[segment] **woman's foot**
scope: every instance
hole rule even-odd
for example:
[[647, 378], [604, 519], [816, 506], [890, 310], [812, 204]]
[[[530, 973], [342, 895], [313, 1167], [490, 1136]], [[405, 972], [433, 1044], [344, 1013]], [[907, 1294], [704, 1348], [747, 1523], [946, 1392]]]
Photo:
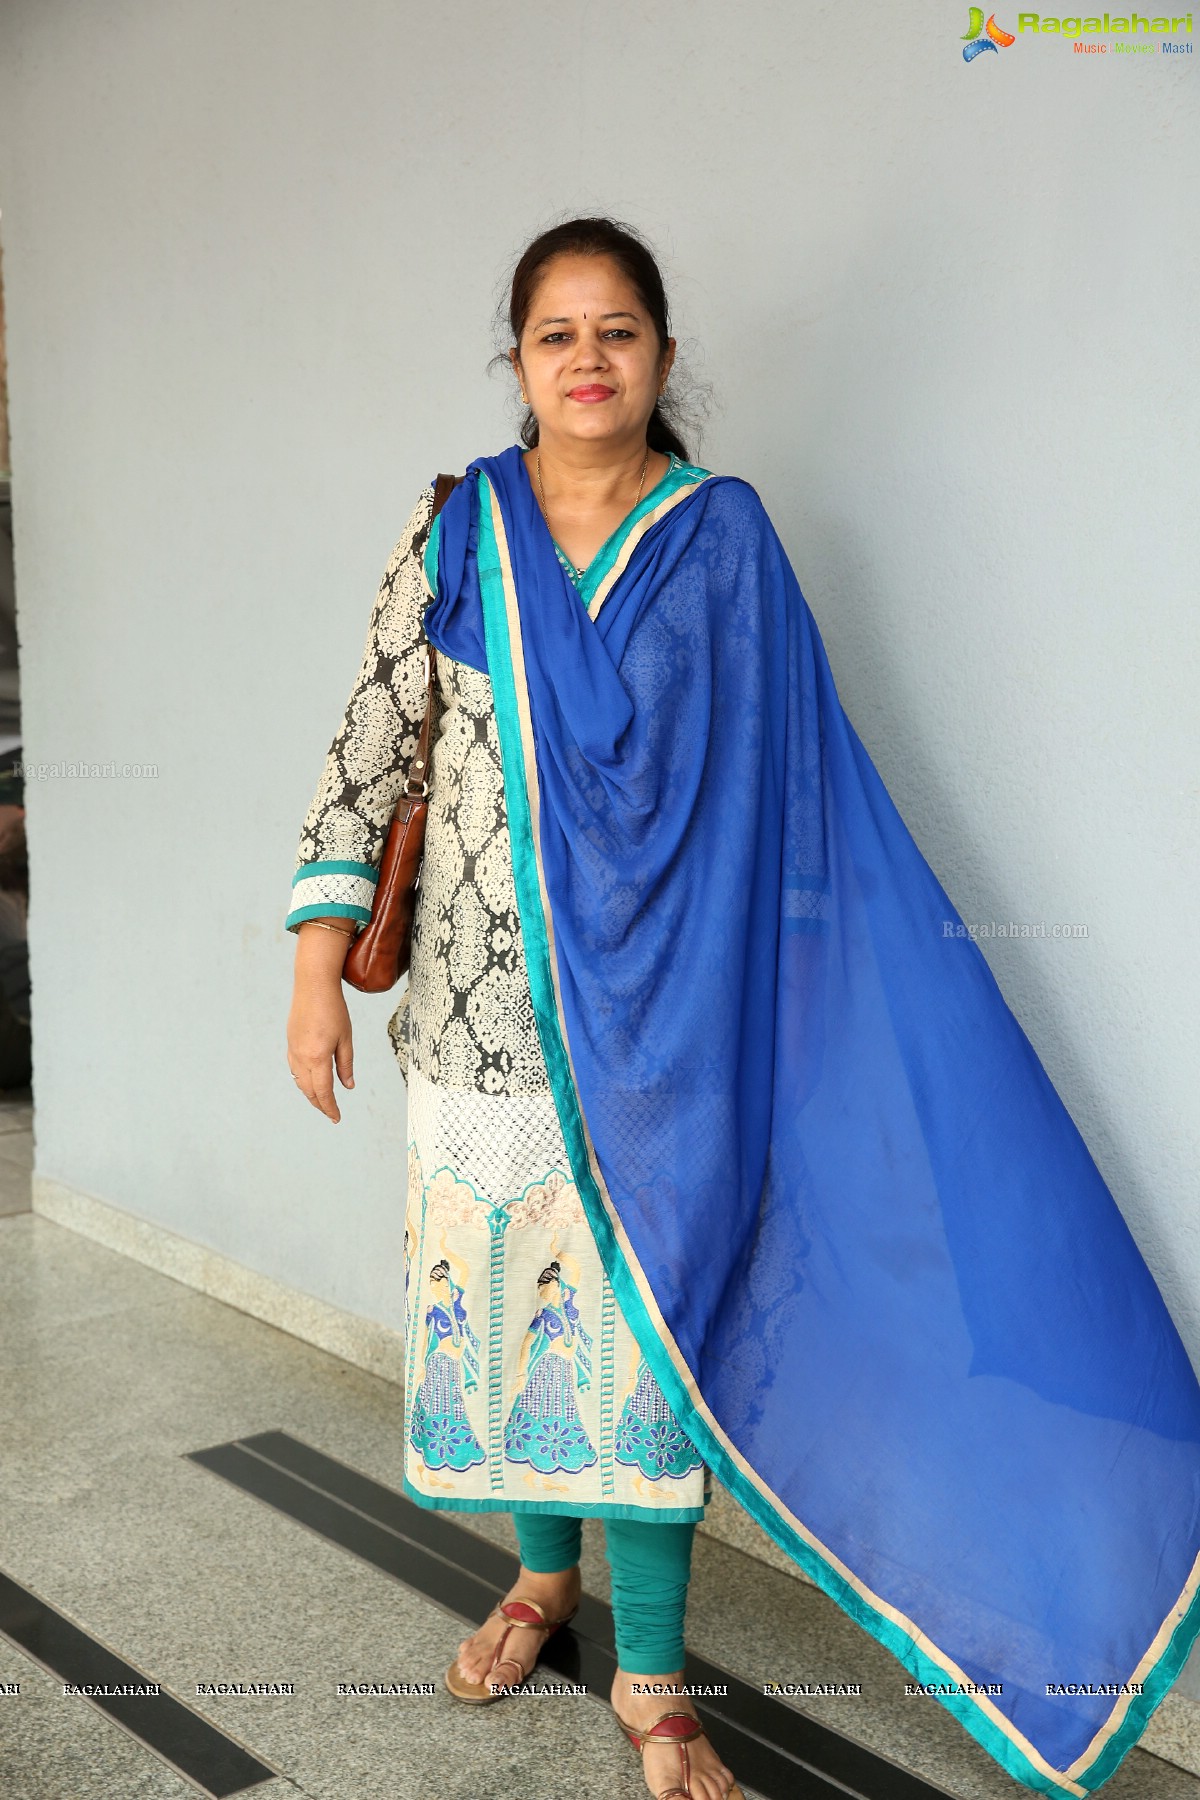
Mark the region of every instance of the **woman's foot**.
[[[649, 1791], [656, 1796], [676, 1785], [695, 1800], [725, 1800], [734, 1784], [734, 1775], [717, 1754], [707, 1736], [699, 1736], [686, 1742], [690, 1790], [683, 1779], [679, 1746], [671, 1741], [649, 1740], [643, 1748], [643, 1770]], [[679, 1691], [685, 1679], [681, 1670], [667, 1675], [630, 1675], [618, 1668], [611, 1690], [610, 1700], [619, 1718], [641, 1733], [666, 1711], [681, 1710], [697, 1717], [691, 1696]], [[632, 1683], [657, 1688], [658, 1692], [634, 1693]]]
[[[581, 1572], [578, 1565], [570, 1570], [548, 1574], [534, 1573], [521, 1567], [516, 1582], [504, 1597], [505, 1602], [519, 1598], [535, 1601], [552, 1620], [562, 1618], [578, 1605], [581, 1595]], [[469, 1682], [483, 1682], [487, 1679], [496, 1645], [510, 1622], [497, 1612], [459, 1645], [457, 1660], [459, 1670]], [[547, 1632], [531, 1626], [510, 1629], [506, 1640], [498, 1680], [505, 1685], [514, 1685], [530, 1674], [547, 1639]], [[522, 1670], [521, 1677], [517, 1676], [513, 1662]]]

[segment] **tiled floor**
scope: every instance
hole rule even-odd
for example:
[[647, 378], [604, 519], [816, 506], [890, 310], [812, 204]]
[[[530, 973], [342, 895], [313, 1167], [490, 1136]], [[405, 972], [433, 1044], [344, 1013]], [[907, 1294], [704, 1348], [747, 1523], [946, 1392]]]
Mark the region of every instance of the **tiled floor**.
[[30, 1185], [33, 1156], [33, 1112], [31, 1091], [26, 1088], [18, 1090], [0, 1090], [0, 1217], [30, 1209]]
[[[0, 1568], [281, 1773], [249, 1794], [345, 1800], [638, 1800], [647, 1793], [636, 1758], [597, 1696], [519, 1695], [480, 1710], [459, 1706], [441, 1688], [441, 1676], [466, 1625], [453, 1612], [191, 1460], [188, 1453], [263, 1431], [281, 1430], [400, 1491], [400, 1395], [394, 1386], [25, 1210], [0, 1219], [0, 1367], [4, 1368], [0, 1476]], [[689, 1648], [759, 1688], [766, 1679], [862, 1682], [863, 1696], [806, 1701], [805, 1710], [962, 1800], [1009, 1800], [1025, 1795], [936, 1703], [904, 1698], [905, 1671], [821, 1593], [708, 1536], [697, 1534], [688, 1617]], [[0, 1635], [0, 1684], [20, 1682], [20, 1694], [0, 1696], [0, 1795], [5, 1800], [140, 1800], [199, 1791], [82, 1697], [62, 1695], [62, 1682]], [[1200, 1800], [1200, 1781], [1138, 1749], [1104, 1789], [1105, 1800]], [[607, 1601], [608, 1571], [600, 1522], [584, 1522], [584, 1587]], [[337, 1681], [434, 1682], [431, 1695], [339, 1698]], [[15, 1112], [0, 1122], [0, 1157], [10, 1193], [20, 1181], [22, 1128]], [[294, 1682], [293, 1695], [197, 1695], [197, 1682]], [[508, 1515], [457, 1516], [480, 1539], [516, 1548]], [[895, 1790], [881, 1779], [869, 1799], [891, 1800]]]

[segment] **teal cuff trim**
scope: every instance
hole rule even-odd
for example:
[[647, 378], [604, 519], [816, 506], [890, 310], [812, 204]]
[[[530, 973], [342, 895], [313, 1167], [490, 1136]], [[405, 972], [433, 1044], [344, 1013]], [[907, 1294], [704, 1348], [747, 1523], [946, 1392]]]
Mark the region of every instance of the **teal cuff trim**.
[[343, 903], [316, 903], [295, 909], [286, 916], [285, 929], [294, 931], [298, 925], [311, 918], [339, 917], [353, 919], [362, 923], [369, 923], [371, 916], [370, 909]]
[[470, 1513], [497, 1512], [517, 1512], [550, 1513], [563, 1516], [648, 1520], [670, 1523], [682, 1523], [703, 1520], [704, 1508], [651, 1508], [617, 1503], [545, 1500], [434, 1498], [418, 1491], [402, 1475], [402, 1490], [406, 1497], [429, 1510], [463, 1511]]
[[[589, 1165], [582, 1115], [558, 1021], [530, 813], [503, 580], [486, 476], [479, 470], [480, 518], [478, 562], [488, 663], [492, 681], [511, 838], [515, 888], [537, 1026], [552, 1089], [576, 1183], [605, 1268], [621, 1308], [671, 1409], [710, 1470], [762, 1529], [860, 1626], [892, 1653], [923, 1685], [945, 1684], [948, 1674], [908, 1633], [859, 1593], [813, 1545], [791, 1526], [744, 1475], [694, 1405], [646, 1309], [631, 1270], [622, 1253]], [[1072, 1781], [1090, 1793], [1107, 1780], [1144, 1731], [1151, 1714], [1168, 1692], [1200, 1631], [1200, 1593], [1177, 1626], [1162, 1657], [1144, 1679], [1142, 1694], [1134, 1697], [1120, 1725], [1093, 1763], [1075, 1774]], [[1015, 1780], [1056, 1800], [1076, 1800], [1076, 1794], [1034, 1764], [1008, 1734], [990, 1720], [970, 1694], [935, 1692], [933, 1696]]]
[[[618, 1648], [618, 1662], [623, 1673], [636, 1677], [645, 1682], [665, 1681], [670, 1672], [683, 1668], [686, 1660], [686, 1644], [681, 1637], [656, 1655], [650, 1652], [633, 1653], [627, 1648]], [[667, 1640], [659, 1638], [660, 1643]]]
[[295, 871], [290, 884], [294, 887], [301, 881], [324, 874], [351, 874], [360, 876], [377, 882], [379, 877], [379, 869], [373, 865], [351, 860], [317, 860], [302, 865]]

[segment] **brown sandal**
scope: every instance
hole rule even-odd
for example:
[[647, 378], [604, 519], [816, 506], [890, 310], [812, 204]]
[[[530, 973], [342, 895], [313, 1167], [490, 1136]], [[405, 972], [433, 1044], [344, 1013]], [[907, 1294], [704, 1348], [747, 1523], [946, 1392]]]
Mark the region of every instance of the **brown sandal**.
[[469, 1682], [458, 1670], [457, 1657], [444, 1676], [446, 1688], [456, 1699], [473, 1704], [487, 1704], [503, 1698], [512, 1684], [502, 1683], [493, 1686], [496, 1668], [507, 1662], [516, 1669], [518, 1680], [526, 1680], [527, 1674], [513, 1657], [502, 1657], [501, 1652], [513, 1627], [545, 1631], [548, 1639], [554, 1631], [574, 1617], [577, 1607], [561, 1618], [551, 1619], [538, 1602], [518, 1598], [495, 1605], [486, 1618], [501, 1614], [508, 1622], [496, 1645], [487, 1676], [482, 1682]]
[[[699, 1720], [691, 1713], [681, 1710], [674, 1710], [662, 1713], [646, 1731], [640, 1732], [623, 1720], [613, 1709], [618, 1724], [635, 1749], [644, 1755], [645, 1744], [649, 1741], [672, 1741], [678, 1746], [681, 1762], [682, 1785], [675, 1785], [661, 1791], [654, 1800], [691, 1800], [688, 1754], [685, 1745], [699, 1737], [708, 1735]], [[746, 1800], [742, 1789], [736, 1780], [726, 1794], [725, 1800]]]

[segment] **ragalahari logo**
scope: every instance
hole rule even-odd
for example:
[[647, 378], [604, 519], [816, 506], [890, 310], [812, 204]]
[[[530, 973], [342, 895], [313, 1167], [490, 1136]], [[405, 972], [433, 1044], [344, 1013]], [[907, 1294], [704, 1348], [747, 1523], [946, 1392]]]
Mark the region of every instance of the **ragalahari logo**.
[[1016, 38], [998, 26], [993, 15], [989, 16], [985, 26], [983, 8], [972, 5], [969, 10], [969, 30], [964, 36], [963, 58], [968, 64], [981, 53], [1011, 47]]

